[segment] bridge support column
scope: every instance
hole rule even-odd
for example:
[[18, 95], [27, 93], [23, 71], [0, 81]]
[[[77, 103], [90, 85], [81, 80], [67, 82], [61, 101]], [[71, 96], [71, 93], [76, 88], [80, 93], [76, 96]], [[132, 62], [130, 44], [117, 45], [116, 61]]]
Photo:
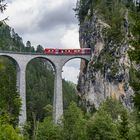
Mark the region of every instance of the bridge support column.
[[26, 113], [26, 79], [25, 81], [26, 76], [26, 72], [25, 68], [22, 67], [18, 68], [17, 66], [17, 89], [20, 95], [22, 106], [21, 104], [21, 109], [19, 119], [19, 126], [21, 126], [25, 124], [27, 118]]
[[54, 88], [54, 94], [53, 109], [53, 119], [55, 123], [61, 123], [61, 119], [63, 116], [63, 102], [62, 87], [62, 70], [61, 68], [57, 68], [55, 73]]

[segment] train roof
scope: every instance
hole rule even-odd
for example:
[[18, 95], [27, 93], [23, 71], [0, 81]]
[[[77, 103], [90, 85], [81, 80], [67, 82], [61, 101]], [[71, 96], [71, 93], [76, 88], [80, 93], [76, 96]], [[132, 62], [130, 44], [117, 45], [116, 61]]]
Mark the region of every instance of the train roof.
[[65, 50], [71, 50], [84, 49], [92, 49], [90, 48], [44, 48], [47, 49], [52, 49]]

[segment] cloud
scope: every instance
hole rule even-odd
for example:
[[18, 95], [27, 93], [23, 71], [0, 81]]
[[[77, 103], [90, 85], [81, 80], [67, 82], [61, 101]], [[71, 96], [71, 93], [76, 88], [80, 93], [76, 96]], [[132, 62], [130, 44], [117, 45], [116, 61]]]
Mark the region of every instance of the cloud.
[[76, 0], [52, 0], [39, 0], [41, 1], [35, 0], [12, 0], [8, 5], [7, 12], [6, 10], [5, 15], [9, 16], [10, 21], [9, 24], [15, 28], [16, 28], [18, 32], [22, 33], [27, 32], [35, 32], [39, 30], [50, 30], [54, 29], [57, 30], [57, 28], [61, 28], [63, 26], [70, 26], [73, 24], [77, 24], [77, 21], [73, 14], [75, 14], [73, 10], [72, 10], [75, 6]]
[[12, 0], [9, 4], [8, 2], [8, 7], [5, 13], [5, 14], [9, 16], [9, 22], [10, 26], [15, 27], [17, 31], [21, 33], [34, 31], [35, 30], [39, 27], [37, 27], [38, 22], [39, 12], [42, 7], [42, 6], [41, 2], [40, 2], [36, 0]]
[[61, 43], [64, 48], [81, 48], [79, 47], [79, 43], [78, 39], [79, 41], [79, 36], [78, 31], [76, 27], [72, 28], [74, 29], [68, 30], [67, 30], [63, 37], [61, 39]]
[[71, 9], [75, 6], [74, 5], [70, 0], [58, 0], [55, 4], [55, 6], [51, 6], [51, 8], [49, 8], [43, 11], [42, 15], [44, 15], [40, 18], [39, 25], [41, 29], [47, 28], [46, 29], [58, 28], [62, 26], [67, 26], [69, 27], [74, 24], [77, 24], [77, 20], [76, 22], [74, 15], [74, 11]]
[[[8, 5], [7, 9], [1, 17], [5, 17], [9, 16], [9, 19], [8, 24], [15, 29], [16, 32], [22, 37], [24, 42], [30, 40], [33, 46], [37, 46], [39, 44], [43, 46], [44, 48], [48, 47], [59, 48], [77, 48], [79, 47], [78, 24], [73, 8], [75, 8], [76, 2], [78, 0], [7, 0]], [[73, 60], [68, 63], [63, 67], [64, 71], [63, 74], [66, 80], [73, 81], [76, 83], [77, 79], [77, 76], [79, 72], [79, 64], [80, 62], [75, 59]], [[66, 73], [69, 71], [71, 74]]]
[[[34, 46], [40, 44], [44, 46], [55, 47], [59, 48], [68, 46], [68, 44], [72, 44], [73, 47], [78, 45], [78, 40], [77, 35], [78, 31], [77, 20], [75, 17], [75, 14], [73, 10], [72, 10], [75, 6], [77, 0], [39, 0], [41, 1], [35, 0], [7, 0], [8, 4], [8, 6], [4, 16], [9, 16], [9, 20], [8, 24], [15, 29], [16, 32], [20, 35], [21, 35], [25, 43], [28, 40], [30, 40]], [[75, 37], [71, 37], [70, 34], [73, 36]], [[77, 29], [77, 34], [76, 32]]]
[[44, 48], [48, 47], [49, 48], [62, 48], [62, 43], [61, 45], [60, 39], [64, 36], [66, 29], [64, 28], [59, 28], [56, 32], [55, 30], [45, 31], [41, 31], [34, 33], [26, 33], [22, 35], [24, 39], [24, 42], [28, 41], [26, 40], [31, 40], [33, 46], [35, 46], [39, 44], [43, 46]]

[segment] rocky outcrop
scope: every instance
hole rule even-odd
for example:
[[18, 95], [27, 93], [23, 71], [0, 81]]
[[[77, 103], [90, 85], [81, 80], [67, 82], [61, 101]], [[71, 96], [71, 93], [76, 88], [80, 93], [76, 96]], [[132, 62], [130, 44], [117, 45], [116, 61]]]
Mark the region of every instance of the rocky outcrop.
[[128, 26], [127, 11], [124, 20], [123, 31], [124, 29], [124, 35], [121, 41], [122, 42], [115, 42], [111, 37], [109, 38], [107, 34], [107, 30], [111, 28], [108, 24], [101, 20], [97, 18], [97, 15], [95, 11], [91, 19], [85, 18], [84, 22], [80, 24], [79, 34], [79, 39], [81, 48], [91, 48], [92, 53], [91, 60], [88, 64], [83, 60], [81, 61], [81, 65], [79, 79], [77, 88], [82, 102], [86, 105], [87, 111], [90, 111], [93, 107], [98, 108], [101, 102], [105, 100], [108, 97], [112, 97], [117, 99], [121, 101], [128, 109], [132, 109], [132, 102], [131, 102], [133, 94], [133, 90], [132, 89], [129, 85], [129, 78], [130, 80], [129, 72], [131, 65], [131, 63], [128, 56], [128, 51], [131, 46], [128, 43], [129, 36]]

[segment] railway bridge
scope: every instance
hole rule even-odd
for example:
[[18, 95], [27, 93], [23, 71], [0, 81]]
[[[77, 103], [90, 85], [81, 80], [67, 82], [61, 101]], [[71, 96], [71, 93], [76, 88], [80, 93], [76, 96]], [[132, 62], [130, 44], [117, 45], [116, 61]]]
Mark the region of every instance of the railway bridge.
[[58, 122], [63, 114], [63, 104], [62, 85], [62, 69], [66, 62], [67, 62], [72, 59], [76, 58], [80, 58], [89, 61], [91, 57], [89, 54], [71, 54], [67, 55], [63, 54], [52, 54], [50, 55], [34, 53], [28, 53], [22, 52], [24, 53], [18, 52], [14, 52], [0, 51], [0, 56], [4, 56], [9, 58], [16, 63], [17, 83], [17, 91], [19, 92], [21, 99], [22, 103], [21, 110], [19, 118], [19, 125], [21, 126], [25, 123], [27, 118], [26, 111], [26, 70], [28, 63], [32, 60], [36, 58], [43, 58], [47, 60], [51, 63], [53, 67], [55, 72], [54, 88], [54, 92], [53, 109], [53, 118], [55, 123], [59, 123]]

